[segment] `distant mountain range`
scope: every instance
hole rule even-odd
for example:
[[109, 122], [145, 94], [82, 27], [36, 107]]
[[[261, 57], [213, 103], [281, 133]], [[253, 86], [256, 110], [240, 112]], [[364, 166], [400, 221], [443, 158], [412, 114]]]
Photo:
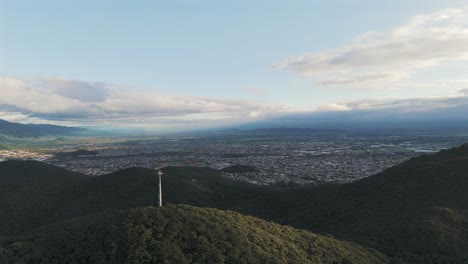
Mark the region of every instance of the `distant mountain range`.
[[40, 137], [50, 135], [74, 135], [85, 132], [86, 129], [74, 127], [59, 126], [46, 124], [24, 124], [14, 123], [3, 120], [0, 119], [0, 135], [15, 137], [19, 138], [32, 137]]
[[243, 129], [274, 128], [280, 127], [287, 128], [305, 128], [328, 129], [432, 129], [464, 129], [468, 129], [468, 108], [452, 107], [453, 108], [442, 109], [438, 108], [433, 110], [429, 109], [418, 111], [405, 111], [405, 109], [394, 108], [390, 109], [383, 109], [339, 111], [319, 111], [307, 113], [291, 114], [257, 121], [243, 124], [233, 127]]
[[[468, 263], [468, 144], [432, 155], [417, 157], [376, 175], [348, 184], [301, 188], [287, 188], [259, 187], [233, 181], [222, 177], [219, 171], [207, 168], [167, 167], [163, 179], [166, 208], [147, 207], [157, 204], [157, 177], [152, 169], [132, 168], [93, 178], [35, 161], [8, 161], [0, 163], [0, 263], [28, 262], [34, 263], [48, 259], [61, 263], [129, 263], [285, 263]], [[190, 206], [210, 207], [219, 209], [196, 208]], [[294, 228], [271, 223], [267, 220], [286, 225]], [[192, 206], [174, 205], [170, 204], [187, 204]]]

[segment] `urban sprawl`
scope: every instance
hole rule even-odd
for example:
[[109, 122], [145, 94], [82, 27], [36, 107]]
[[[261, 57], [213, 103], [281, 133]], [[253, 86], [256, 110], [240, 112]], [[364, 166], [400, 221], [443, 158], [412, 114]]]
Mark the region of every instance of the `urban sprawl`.
[[[11, 159], [34, 159], [47, 162], [74, 171], [95, 176], [110, 173], [117, 170], [132, 167], [154, 168], [168, 166], [210, 167], [219, 170], [234, 165], [246, 165], [256, 170], [247, 172], [222, 172], [223, 176], [239, 181], [260, 185], [271, 185], [288, 184], [301, 185], [349, 182], [375, 174], [415, 156], [427, 153], [432, 153], [458, 144], [457, 140], [430, 140], [422, 138], [410, 138], [390, 136], [368, 137], [338, 137], [332, 140], [315, 136], [311, 137], [278, 140], [246, 141], [241, 140], [229, 142], [192, 138], [170, 139], [155, 139], [129, 144], [64, 146], [47, 151], [8, 150], [0, 152], [0, 160]], [[86, 149], [84, 154], [77, 153], [77, 149]]]

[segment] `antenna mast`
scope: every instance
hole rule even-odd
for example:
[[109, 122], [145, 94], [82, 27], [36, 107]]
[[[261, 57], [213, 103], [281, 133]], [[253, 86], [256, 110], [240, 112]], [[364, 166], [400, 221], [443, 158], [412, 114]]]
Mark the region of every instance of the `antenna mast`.
[[161, 181], [163, 173], [162, 172], [159, 168], [157, 173], [159, 177], [159, 194], [158, 198], [159, 202], [159, 207], [162, 207], [162, 181]]

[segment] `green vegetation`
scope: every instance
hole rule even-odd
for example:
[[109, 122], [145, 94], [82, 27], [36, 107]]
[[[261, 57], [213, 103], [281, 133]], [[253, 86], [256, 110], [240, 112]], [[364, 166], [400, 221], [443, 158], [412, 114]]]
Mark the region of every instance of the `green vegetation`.
[[75, 127], [71, 127], [41, 124], [24, 124], [14, 123], [3, 120], [0, 119], [0, 150], [5, 149], [11, 149], [14, 145], [14, 149], [32, 149], [37, 150], [46, 147], [87, 144], [91, 143], [96, 144], [129, 144], [133, 141], [144, 142], [152, 139], [144, 136], [138, 137], [126, 137], [118, 136], [109, 132], [91, 130]]
[[17, 232], [34, 224], [39, 224], [38, 219], [40, 217], [54, 212], [73, 198], [73, 193], [66, 190], [81, 179], [87, 179], [89, 177], [68, 171], [64, 169], [33, 161], [22, 161], [10, 160], [5, 162], [0, 163], [0, 234], [5, 234]]
[[[164, 169], [163, 190], [165, 201], [175, 204], [184, 204], [230, 210], [321, 234], [330, 234], [342, 241], [348, 241], [380, 251], [393, 263], [468, 263], [468, 211], [468, 144], [435, 154], [415, 158], [379, 174], [350, 184], [300, 188], [259, 187], [232, 181], [222, 177], [220, 172], [207, 168], [169, 167]], [[0, 234], [10, 236], [3, 239], [4, 251], [11, 255], [13, 245], [22, 245], [27, 252], [41, 252], [30, 249], [56, 243], [54, 239], [62, 237], [59, 233], [64, 230], [74, 230], [81, 226], [93, 226], [99, 231], [96, 222], [116, 219], [114, 210], [123, 210], [154, 205], [157, 198], [157, 176], [153, 170], [133, 168], [94, 178], [90, 178], [37, 162], [8, 161], [0, 164]], [[164, 210], [144, 209], [148, 214], [154, 216], [180, 210], [201, 213], [208, 209], [175, 206]], [[173, 243], [174, 250], [178, 244], [181, 259], [190, 259], [185, 247], [187, 236]], [[76, 234], [81, 239], [99, 239], [84, 231], [70, 231], [72, 238]], [[239, 228], [237, 221], [227, 219], [224, 225]], [[103, 229], [102, 237], [112, 236], [114, 229]], [[41, 237], [38, 242], [27, 240], [31, 237]], [[353, 263], [354, 258], [335, 263]], [[232, 213], [209, 211], [220, 215]], [[229, 259], [228, 253], [222, 252], [223, 258]], [[281, 252], [270, 257], [281, 258]], [[271, 230], [282, 227], [272, 224]], [[211, 226], [203, 230], [218, 230]], [[152, 256], [153, 249], [145, 249]], [[293, 240], [295, 244], [301, 244], [300, 240]], [[190, 228], [180, 226], [180, 231]], [[251, 255], [255, 259], [261, 255]], [[380, 259], [379, 255], [371, 254]]]
[[87, 157], [96, 155], [99, 153], [96, 151], [91, 151], [83, 149], [80, 149], [75, 151], [69, 152], [58, 152], [54, 153], [54, 160], [61, 161], [63, 162], [64, 161], [68, 159], [74, 159], [78, 158], [82, 156], [86, 156]]
[[364, 263], [388, 263], [386, 257], [373, 250], [351, 243], [339, 241], [330, 237], [317, 235], [289, 227], [271, 223], [252, 217], [244, 216], [233, 212], [183, 206], [169, 206], [163, 209], [148, 207], [121, 212], [92, 224], [52, 234], [28, 238], [21, 241], [11, 241], [4, 243], [0, 249], [3, 253], [0, 259], [7, 263], [23, 262], [34, 263]]
[[19, 138], [23, 138], [27, 137], [34, 138], [50, 135], [69, 135], [78, 133], [86, 131], [85, 129], [69, 127], [50, 125], [21, 124], [8, 122], [0, 119], [0, 135], [12, 136]]
[[10, 149], [10, 146], [7, 144], [0, 141], [0, 150], [6, 150]]

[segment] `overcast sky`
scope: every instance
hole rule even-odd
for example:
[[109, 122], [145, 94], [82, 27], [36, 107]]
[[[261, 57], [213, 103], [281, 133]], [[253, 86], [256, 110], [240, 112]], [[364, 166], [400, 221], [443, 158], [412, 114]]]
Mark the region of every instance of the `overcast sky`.
[[418, 102], [413, 111], [451, 107], [452, 102], [468, 104], [468, 11], [467, 1], [433, 0], [359, 1], [306, 1], [176, 0], [172, 1], [60, 0], [24, 1], [0, 0], [0, 118], [17, 122], [48, 123], [71, 125], [168, 129], [218, 126], [260, 120], [276, 116], [308, 112], [351, 111], [405, 105], [405, 111], [412, 111], [412, 102]]

